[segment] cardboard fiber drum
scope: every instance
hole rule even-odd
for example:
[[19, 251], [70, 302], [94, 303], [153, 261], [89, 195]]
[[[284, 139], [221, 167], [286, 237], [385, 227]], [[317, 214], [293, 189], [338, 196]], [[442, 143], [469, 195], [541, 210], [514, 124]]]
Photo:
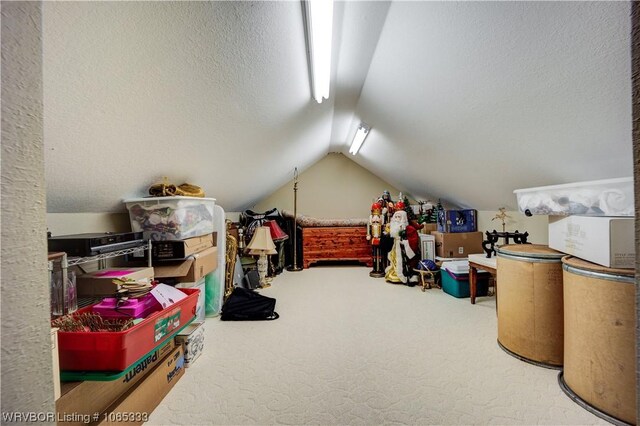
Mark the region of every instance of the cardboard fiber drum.
[[544, 245], [527, 244], [504, 245], [497, 249], [497, 274], [499, 286], [497, 292], [498, 344], [509, 353], [524, 361], [548, 368], [560, 368], [563, 363], [563, 300], [562, 267], [561, 258], [565, 255]]
[[619, 420], [632, 424], [636, 423], [635, 347], [635, 281], [633, 269], [611, 269], [567, 255], [563, 260], [564, 293], [565, 355], [564, 371], [560, 381], [564, 391], [573, 399], [575, 394], [582, 400], [577, 402], [588, 410], [611, 422], [620, 424]]

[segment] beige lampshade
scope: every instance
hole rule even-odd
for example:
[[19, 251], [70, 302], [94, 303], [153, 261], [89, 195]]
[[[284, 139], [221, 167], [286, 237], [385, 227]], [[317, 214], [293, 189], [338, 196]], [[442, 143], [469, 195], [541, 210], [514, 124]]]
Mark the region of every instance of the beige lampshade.
[[265, 254], [269, 255], [273, 254], [277, 254], [277, 249], [276, 251], [275, 245], [271, 237], [270, 228], [264, 226], [256, 228], [256, 229], [250, 242], [247, 247], [250, 255], [256, 255]]

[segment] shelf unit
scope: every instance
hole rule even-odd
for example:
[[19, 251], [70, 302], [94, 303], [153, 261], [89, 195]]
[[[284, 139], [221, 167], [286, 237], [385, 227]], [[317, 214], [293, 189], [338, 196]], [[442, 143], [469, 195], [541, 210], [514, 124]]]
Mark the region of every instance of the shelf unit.
[[123, 256], [125, 255], [139, 253], [148, 250], [148, 266], [152, 267], [151, 248], [151, 241], [149, 240], [146, 245], [139, 246], [115, 251], [94, 256], [86, 257], [68, 257], [68, 266], [73, 266], [87, 263], [95, 261], [98, 261], [102, 270], [106, 260], [112, 258]]
[[[106, 266], [106, 260], [109, 259], [131, 254], [142, 253], [147, 250], [148, 267], [152, 267], [152, 259], [151, 240], [147, 240], [146, 244], [135, 247], [119, 250], [94, 256], [82, 257], [68, 257], [65, 252], [48, 253], [48, 262], [50, 277], [50, 287], [51, 285], [51, 277], [54, 267], [53, 263], [57, 261], [60, 262], [60, 268], [62, 272], [62, 290], [63, 294], [67, 294], [68, 267], [75, 266], [92, 262], [98, 262], [98, 268], [103, 270]], [[97, 302], [99, 298], [78, 298], [78, 308], [84, 307]], [[65, 308], [62, 315], [68, 313]]]

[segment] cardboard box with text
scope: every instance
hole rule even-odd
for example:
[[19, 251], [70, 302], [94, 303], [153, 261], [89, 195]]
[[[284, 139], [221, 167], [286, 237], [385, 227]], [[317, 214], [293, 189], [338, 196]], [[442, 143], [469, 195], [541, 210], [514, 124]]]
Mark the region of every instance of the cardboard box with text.
[[70, 418], [74, 421], [58, 421], [60, 425], [68, 426], [86, 424], [84, 419], [92, 417], [97, 413], [101, 414], [119, 398], [141, 380], [176, 347], [174, 339], [170, 339], [151, 354], [137, 362], [118, 379], [109, 381], [95, 381], [67, 382], [62, 384], [62, 396], [56, 402], [56, 412], [59, 419]]
[[635, 245], [634, 240], [635, 230], [633, 217], [580, 216], [574, 215], [565, 217], [559, 216], [549, 216], [549, 247], [554, 249], [609, 268], [634, 268], [635, 262]]
[[100, 420], [93, 424], [108, 425], [114, 424], [140, 425], [147, 421], [148, 417], [161, 402], [175, 384], [185, 374], [185, 365], [184, 354], [182, 346], [178, 346], [159, 363], [146, 377], [111, 406], [100, 416]]

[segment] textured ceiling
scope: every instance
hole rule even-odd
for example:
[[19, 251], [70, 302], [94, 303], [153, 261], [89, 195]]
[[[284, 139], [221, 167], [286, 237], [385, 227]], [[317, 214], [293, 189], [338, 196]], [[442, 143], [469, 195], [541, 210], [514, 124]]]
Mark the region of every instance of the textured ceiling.
[[515, 207], [514, 189], [632, 175], [630, 41], [629, 2], [398, 2], [391, 5], [359, 102], [356, 114], [374, 127], [355, 161], [417, 197], [426, 192], [456, 204], [484, 210], [493, 210], [501, 206]]
[[428, 194], [481, 210], [515, 206], [514, 189], [551, 184], [632, 175], [629, 3], [617, 2], [337, 2], [335, 9], [333, 77], [330, 100], [319, 105], [311, 99], [300, 2], [43, 2], [45, 149], [48, 212], [122, 211], [122, 198], [145, 195], [147, 187], [165, 175], [177, 184], [187, 181], [199, 184], [229, 212], [244, 209], [289, 181], [296, 166], [302, 171], [331, 151], [346, 152], [359, 119], [374, 127], [358, 156], [350, 158], [395, 186], [419, 198]]

